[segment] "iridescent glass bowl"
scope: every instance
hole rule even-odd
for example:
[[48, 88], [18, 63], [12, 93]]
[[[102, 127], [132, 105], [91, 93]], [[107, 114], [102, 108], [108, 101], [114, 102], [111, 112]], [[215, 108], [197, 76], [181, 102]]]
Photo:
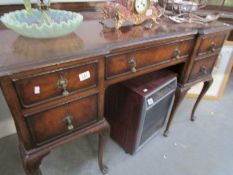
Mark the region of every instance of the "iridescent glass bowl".
[[37, 9], [32, 9], [32, 15], [28, 15], [28, 13], [24, 10], [19, 10], [5, 14], [1, 17], [1, 21], [9, 28], [23, 36], [31, 38], [53, 38], [63, 36], [71, 33], [75, 31], [80, 24], [81, 24], [83, 20], [83, 16], [81, 14], [73, 12], [62, 10], [58, 10], [50, 9], [46, 11], [46, 17], [41, 11]]

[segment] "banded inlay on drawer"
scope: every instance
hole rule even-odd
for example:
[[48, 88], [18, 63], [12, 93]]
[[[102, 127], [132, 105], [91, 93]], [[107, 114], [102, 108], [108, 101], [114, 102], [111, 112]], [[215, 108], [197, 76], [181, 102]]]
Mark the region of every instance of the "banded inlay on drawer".
[[216, 35], [211, 34], [213, 35], [207, 35], [205, 36], [204, 34], [201, 40], [200, 46], [198, 50], [198, 55], [201, 55], [209, 53], [213, 53], [217, 51], [219, 51], [219, 50], [222, 46], [226, 36], [226, 33], [224, 36], [222, 33], [218, 35], [214, 34]]
[[93, 122], [97, 121], [98, 115], [98, 95], [96, 94], [84, 98], [67, 103], [39, 113], [31, 116], [27, 116], [26, 119], [31, 134], [35, 144], [38, 145], [45, 143], [45, 142], [62, 136], [81, 128]]
[[63, 96], [66, 96], [75, 92], [81, 91], [85, 89], [97, 86], [97, 78], [98, 70], [97, 72], [98, 62], [96, 61], [83, 65], [79, 65], [61, 70], [56, 70], [42, 74], [35, 75], [16, 80], [14, 83], [19, 97], [21, 102], [24, 107], [29, 107], [39, 103], [54, 99], [55, 98]]
[[190, 74], [189, 79], [188, 81], [190, 82], [197, 79], [211, 74], [212, 71], [216, 61], [217, 57], [217, 55], [213, 55], [215, 56], [209, 56], [211, 57], [204, 58], [197, 60], [195, 60], [195, 61]]
[[162, 64], [171, 61], [184, 60], [190, 56], [188, 55], [191, 55], [194, 43], [193, 36], [182, 41], [177, 42], [169, 43], [155, 47], [152, 47], [144, 49], [133, 51], [126, 53], [118, 55], [110, 55], [106, 57], [106, 79], [110, 79], [124, 74], [133, 73], [139, 70], [149, 67]]

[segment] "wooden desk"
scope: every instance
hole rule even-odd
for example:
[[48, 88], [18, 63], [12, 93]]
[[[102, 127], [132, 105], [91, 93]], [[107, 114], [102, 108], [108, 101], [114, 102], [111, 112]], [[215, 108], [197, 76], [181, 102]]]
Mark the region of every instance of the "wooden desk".
[[54, 148], [87, 134], [98, 133], [100, 137], [99, 148], [99, 162], [100, 168], [104, 173], [106, 169], [102, 161], [104, 144], [109, 132], [109, 126], [104, 117], [104, 108], [105, 90], [111, 85], [134, 77], [168, 67], [178, 73], [179, 88], [177, 88], [175, 102], [164, 135], [167, 136], [175, 111], [189, 88], [197, 82], [204, 81], [204, 87], [193, 109], [192, 120], [194, 120], [194, 113], [198, 103], [212, 82], [211, 72], [224, 41], [232, 27], [216, 22], [210, 25], [202, 26], [191, 24], [182, 25], [172, 24], [164, 20], [159, 26], [147, 31], [141, 26], [125, 28], [117, 31], [104, 28], [97, 20], [84, 21], [74, 34], [61, 38], [45, 40], [35, 40], [22, 37], [11, 31], [4, 28], [0, 30], [1, 41], [0, 54], [0, 77], [1, 87], [14, 119], [19, 138], [21, 155], [24, 167], [28, 175], [36, 175], [41, 174], [39, 167], [42, 159]]

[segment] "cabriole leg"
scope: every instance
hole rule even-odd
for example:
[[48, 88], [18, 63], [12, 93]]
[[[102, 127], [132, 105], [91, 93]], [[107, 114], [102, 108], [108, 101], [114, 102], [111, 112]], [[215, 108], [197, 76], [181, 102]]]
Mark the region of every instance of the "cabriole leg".
[[211, 79], [207, 81], [205, 81], [202, 89], [196, 101], [192, 110], [191, 117], [191, 121], [195, 121], [196, 117], [195, 114], [194, 116], [197, 107], [201, 100], [208, 90], [212, 84], [213, 83], [213, 79], [211, 76]]
[[43, 151], [31, 154], [27, 154], [27, 153], [22, 146], [19, 146], [21, 158], [22, 158], [23, 166], [25, 171], [27, 175], [42, 175], [42, 173], [40, 169], [40, 165], [43, 158], [49, 154], [49, 151]]
[[168, 137], [169, 133], [169, 130], [174, 117], [174, 115], [180, 103], [181, 103], [185, 96], [187, 92], [190, 88], [191, 87], [180, 87], [178, 86], [176, 90], [175, 95], [174, 103], [172, 107], [171, 113], [168, 120], [166, 127], [166, 128], [163, 135], [166, 137]]
[[109, 137], [110, 132], [110, 128], [108, 124], [106, 127], [106, 128], [101, 131], [100, 130], [99, 137], [99, 142], [98, 155], [98, 159], [99, 167], [102, 173], [105, 174], [108, 172], [108, 168], [103, 162], [103, 154], [106, 144], [107, 140]]

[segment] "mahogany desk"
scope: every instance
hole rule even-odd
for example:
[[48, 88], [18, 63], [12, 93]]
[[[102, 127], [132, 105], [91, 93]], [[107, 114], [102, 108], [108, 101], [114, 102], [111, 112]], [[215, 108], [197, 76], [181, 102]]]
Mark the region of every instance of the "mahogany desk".
[[37, 40], [25, 38], [3, 27], [0, 30], [1, 45], [0, 50], [0, 81], [1, 87], [15, 122], [19, 139], [21, 156], [25, 170], [28, 175], [41, 175], [39, 167], [42, 160], [52, 149], [87, 134], [99, 133], [99, 150], [98, 154], [99, 166], [103, 173], [107, 171], [102, 161], [104, 144], [109, 132], [109, 126], [104, 117], [104, 108], [105, 90], [111, 85], [134, 77], [165, 68], [169, 68], [178, 73], [178, 81], [179, 85], [176, 92], [175, 101], [164, 135], [167, 136], [175, 111], [190, 87], [200, 81], [204, 81], [204, 86], [192, 111], [191, 119], [194, 120], [195, 109], [212, 82], [211, 72], [223, 43], [231, 29], [228, 25], [216, 22], [210, 25], [203, 26], [193, 24], [179, 25], [164, 21], [157, 27], [147, 31], [141, 26], [125, 28], [117, 31], [104, 28], [97, 20], [87, 20], [72, 34], [61, 38], [45, 40]]

